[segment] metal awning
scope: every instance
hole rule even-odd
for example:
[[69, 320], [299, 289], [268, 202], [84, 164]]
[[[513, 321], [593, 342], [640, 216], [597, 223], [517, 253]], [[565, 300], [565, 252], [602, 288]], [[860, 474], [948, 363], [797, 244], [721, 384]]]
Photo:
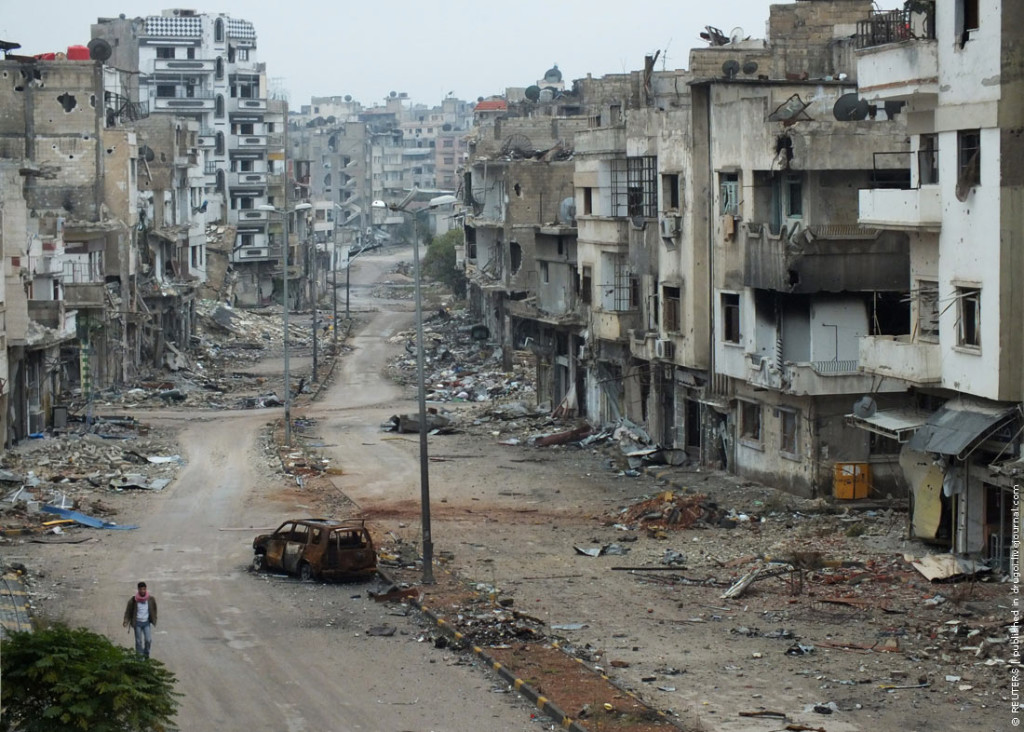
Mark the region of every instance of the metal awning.
[[879, 411], [868, 417], [863, 417], [852, 414], [846, 415], [846, 422], [851, 425], [895, 440], [900, 443], [906, 443], [921, 426], [927, 422], [932, 413], [912, 408], [899, 408]]
[[909, 448], [918, 451], [952, 456], [962, 459], [966, 457], [964, 453], [993, 435], [1010, 420], [1016, 411], [1016, 407], [992, 406], [957, 400], [945, 404], [922, 425], [908, 443]]

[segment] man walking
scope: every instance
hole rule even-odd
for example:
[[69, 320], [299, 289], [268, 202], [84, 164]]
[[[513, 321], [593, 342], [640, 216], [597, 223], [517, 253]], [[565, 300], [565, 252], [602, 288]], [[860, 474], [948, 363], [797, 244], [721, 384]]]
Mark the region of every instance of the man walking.
[[138, 582], [138, 592], [129, 599], [124, 616], [124, 627], [131, 626], [134, 630], [135, 634], [136, 654], [149, 659], [152, 639], [152, 626], [157, 625], [157, 604], [155, 598], [147, 590], [146, 582]]

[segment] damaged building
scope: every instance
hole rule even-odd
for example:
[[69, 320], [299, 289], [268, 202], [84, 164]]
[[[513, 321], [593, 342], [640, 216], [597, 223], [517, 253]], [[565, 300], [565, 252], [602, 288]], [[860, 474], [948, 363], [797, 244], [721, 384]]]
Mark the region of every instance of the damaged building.
[[[1006, 285], [1021, 273], [1020, 141], [1010, 130], [1020, 126], [1018, 39], [1008, 22], [1009, 3], [986, 22], [969, 1], [935, 12], [928, 2], [882, 13], [866, 0], [806, 0], [772, 6], [765, 40], [708, 32], [709, 47], [692, 51], [689, 71], [658, 71], [655, 53], [640, 72], [576, 81], [571, 88], [481, 101], [464, 186], [466, 208], [464, 261], [474, 310], [501, 345], [534, 351], [540, 400], [559, 414], [581, 414], [596, 425], [627, 422], [644, 432], [662, 460], [710, 465], [812, 496], [912, 498], [915, 535], [946, 543], [957, 551], [1006, 557], [1010, 484], [1020, 473], [1021, 293]], [[570, 149], [571, 197], [555, 149]]]
[[85, 392], [136, 376], [141, 346], [141, 324], [132, 314], [137, 311], [136, 208], [137, 139], [130, 128], [106, 125], [101, 68], [89, 60], [43, 60], [9, 55], [0, 64], [0, 107], [7, 112], [0, 120], [0, 158], [9, 161], [0, 195], [4, 209], [4, 256], [7, 263], [6, 330], [10, 375], [5, 445], [49, 426], [54, 397], [66, 388], [80, 388]]
[[[157, 16], [101, 18], [92, 26], [91, 50], [110, 68], [107, 90], [113, 113], [138, 107], [157, 117], [174, 117], [193, 121], [199, 126], [190, 150], [203, 154], [202, 185], [191, 185], [193, 195], [187, 206], [191, 225], [215, 223], [223, 227], [221, 244], [210, 248], [211, 270], [218, 276], [211, 286], [220, 296], [240, 305], [259, 306], [269, 304], [280, 290], [283, 267], [282, 225], [279, 218], [259, 208], [262, 204], [281, 207], [285, 198], [285, 148], [286, 102], [271, 97], [264, 64], [257, 61], [257, 35], [252, 22], [222, 14], [207, 14], [185, 9], [170, 9]], [[234, 232], [234, 241], [222, 241], [228, 231]], [[189, 262], [193, 270], [206, 265]]]
[[917, 3], [900, 10], [869, 13], [857, 26], [858, 99], [874, 107], [903, 106], [910, 149], [877, 147], [875, 160], [890, 160], [901, 174], [886, 185], [869, 185], [859, 192], [860, 225], [903, 234], [909, 238], [909, 269], [901, 286], [910, 311], [903, 328], [893, 333], [866, 334], [859, 341], [858, 366], [878, 384], [899, 385], [898, 393], [867, 390], [848, 415], [851, 423], [898, 445], [899, 467], [913, 497], [912, 530], [916, 537], [1008, 566], [1014, 522], [1014, 487], [1021, 473], [1021, 420], [1024, 293], [1018, 282], [1024, 270], [1024, 227], [1021, 202], [1024, 189], [1024, 145], [1019, 134], [1024, 122], [1024, 64], [1019, 1]]

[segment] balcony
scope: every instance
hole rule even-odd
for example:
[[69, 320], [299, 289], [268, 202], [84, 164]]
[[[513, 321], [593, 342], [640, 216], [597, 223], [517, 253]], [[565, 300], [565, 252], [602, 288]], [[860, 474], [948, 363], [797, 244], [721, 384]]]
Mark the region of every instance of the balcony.
[[255, 209], [240, 209], [235, 211], [238, 223], [256, 223], [265, 222], [268, 220], [269, 212]]
[[641, 314], [638, 310], [622, 311], [610, 311], [591, 309], [594, 338], [610, 341], [627, 342], [630, 338], [630, 331], [640, 329]]
[[629, 231], [630, 223], [627, 219], [619, 217], [615, 218], [586, 216], [577, 216], [577, 236], [579, 242], [588, 244], [620, 247], [624, 250], [628, 248], [630, 237]]
[[872, 382], [873, 376], [862, 372], [858, 369], [858, 361], [848, 360], [805, 362], [784, 362], [781, 367], [763, 357], [747, 354], [748, 368], [746, 382], [755, 388], [766, 389], [799, 396], [817, 396], [843, 394], [858, 394], [872, 391], [875, 386]]
[[868, 189], [859, 191], [859, 220], [862, 225], [890, 229], [915, 230], [938, 232], [941, 228], [941, 189], [937, 184], [909, 190], [895, 189]]
[[214, 131], [202, 130], [197, 137], [197, 146], [201, 148], [214, 148], [216, 144], [216, 135]]
[[931, 384], [941, 382], [941, 351], [938, 343], [913, 341], [909, 335], [900, 336], [867, 336], [860, 339], [858, 357], [859, 367], [864, 373], [898, 379], [916, 384]]
[[200, 74], [213, 73], [215, 69], [215, 60], [185, 59], [156, 59], [154, 65], [154, 69], [155, 73], [168, 72], [194, 74]]
[[908, 101], [915, 98], [927, 97], [936, 98], [938, 93], [938, 55], [934, 20], [931, 15], [895, 10], [875, 13], [867, 20], [858, 23], [857, 73], [859, 93], [869, 102], [883, 101]]
[[264, 172], [236, 172], [231, 174], [230, 183], [231, 187], [254, 187], [265, 188], [268, 181], [268, 174]]
[[250, 112], [267, 112], [267, 100], [264, 98], [231, 98], [229, 102], [229, 112], [241, 111]]
[[43, 256], [31, 256], [28, 258], [29, 262], [29, 271], [36, 276], [59, 275], [63, 273], [63, 261], [61, 257], [47, 254]]
[[211, 111], [215, 109], [215, 102], [212, 91], [195, 90], [187, 94], [171, 97], [157, 97], [153, 102], [155, 110], [176, 112], [187, 111], [191, 112], [198, 111]]
[[787, 293], [809, 294], [819, 292], [898, 291], [909, 281], [909, 251], [905, 235], [851, 225], [830, 225], [803, 227], [793, 221], [778, 235], [770, 234], [767, 225], [748, 225], [747, 248], [744, 264], [744, 286]]
[[232, 136], [232, 149], [265, 149], [267, 146], [267, 135], [242, 135]]

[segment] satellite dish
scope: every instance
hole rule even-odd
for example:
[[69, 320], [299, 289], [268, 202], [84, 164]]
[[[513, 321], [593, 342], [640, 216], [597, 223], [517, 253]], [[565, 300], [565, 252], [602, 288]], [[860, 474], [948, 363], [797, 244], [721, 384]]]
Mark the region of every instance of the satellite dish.
[[633, 227], [638, 230], [643, 230], [646, 226], [646, 218], [640, 215], [636, 215], [631, 217], [631, 222]]
[[726, 78], [731, 79], [735, 78], [740, 71], [741, 67], [738, 61], [730, 59], [722, 64], [722, 71]]
[[522, 134], [512, 134], [504, 142], [502, 148], [502, 154], [523, 157], [529, 156], [534, 152], [534, 148], [529, 137]]
[[155, 158], [155, 152], [147, 145], [143, 145], [138, 148], [138, 152], [139, 156], [147, 162], [152, 162]]
[[839, 97], [836, 101], [833, 108], [833, 113], [836, 120], [841, 121], [861, 121], [867, 118], [870, 110], [870, 106], [867, 101], [858, 98], [856, 93], [848, 93]]
[[857, 417], [864, 419], [869, 418], [875, 415], [877, 411], [877, 405], [875, 401], [872, 397], [865, 395], [860, 398], [853, 406], [853, 414]]
[[112, 48], [106, 40], [99, 38], [94, 38], [87, 45], [90, 57], [93, 60], [103, 62], [108, 60], [112, 54]]
[[352, 96], [350, 95], [345, 95], [344, 100], [347, 102], [351, 102], [352, 100]]
[[742, 72], [747, 75], [751, 75], [755, 73], [758, 69], [758, 64], [754, 61], [750, 60], [742, 63]]
[[541, 91], [540, 87], [536, 85], [532, 85], [527, 87], [524, 93], [525, 97], [529, 100], [535, 102], [539, 100]]
[[735, 27], [730, 31], [729, 38], [730, 43], [736, 43], [740, 42], [745, 39], [746, 36], [742, 27]]

